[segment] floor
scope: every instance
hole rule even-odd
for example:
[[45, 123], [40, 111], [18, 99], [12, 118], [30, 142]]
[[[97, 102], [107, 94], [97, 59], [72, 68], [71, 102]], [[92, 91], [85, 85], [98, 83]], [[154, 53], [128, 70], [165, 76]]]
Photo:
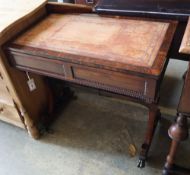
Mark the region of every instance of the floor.
[[[77, 90], [76, 94], [78, 98], [70, 102], [68, 106], [63, 110], [56, 121], [51, 128], [50, 132], [44, 134], [40, 140], [34, 140], [30, 138], [24, 130], [18, 128], [2, 122], [0, 122], [0, 156], [0, 175], [91, 175], [161, 175], [161, 171], [169, 148], [170, 140], [167, 135], [167, 130], [176, 112], [176, 108], [180, 94], [180, 90], [182, 87], [182, 82], [181, 78], [187, 64], [181, 61], [171, 60], [162, 86], [160, 104], [163, 115], [162, 120], [157, 129], [146, 168], [142, 169], [136, 168], [138, 156], [131, 157], [128, 149], [130, 144], [134, 144], [138, 152], [143, 139], [147, 118], [147, 109], [141, 106], [122, 100], [100, 96], [94, 93]], [[177, 162], [187, 167], [190, 167], [190, 142], [186, 141], [181, 145], [181, 149], [178, 153]]]

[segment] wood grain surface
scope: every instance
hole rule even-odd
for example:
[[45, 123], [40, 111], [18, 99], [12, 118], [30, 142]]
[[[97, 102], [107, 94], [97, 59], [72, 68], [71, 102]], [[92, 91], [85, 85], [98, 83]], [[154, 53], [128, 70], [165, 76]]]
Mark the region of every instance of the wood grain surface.
[[190, 16], [189, 19], [186, 29], [183, 39], [179, 52], [183, 53], [190, 54]]
[[[44, 50], [55, 51], [62, 54], [82, 56], [80, 61], [84, 61], [85, 58], [89, 58], [87, 61], [95, 59], [101, 61], [112, 62], [127, 65], [151, 68], [157, 57], [161, 47], [165, 39], [170, 23], [166, 22], [151, 21], [147, 20], [130, 18], [118, 18], [101, 16], [89, 14], [51, 14], [14, 41], [15, 45], [23, 47], [23, 49], [27, 47], [35, 48]], [[76, 59], [78, 58], [74, 57], [72, 58]]]

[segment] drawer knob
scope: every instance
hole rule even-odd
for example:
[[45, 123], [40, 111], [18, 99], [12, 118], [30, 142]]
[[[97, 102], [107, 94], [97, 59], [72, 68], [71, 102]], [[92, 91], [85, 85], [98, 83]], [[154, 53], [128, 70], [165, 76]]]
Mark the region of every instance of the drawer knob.
[[3, 107], [0, 107], [0, 113], [3, 113], [4, 110]]

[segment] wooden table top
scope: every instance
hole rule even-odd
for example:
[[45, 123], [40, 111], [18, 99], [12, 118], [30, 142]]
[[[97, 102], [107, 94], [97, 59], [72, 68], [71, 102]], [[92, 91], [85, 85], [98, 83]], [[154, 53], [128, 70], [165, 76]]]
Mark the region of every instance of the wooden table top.
[[189, 19], [186, 29], [183, 39], [180, 49], [180, 53], [190, 54], [190, 16]]
[[[160, 73], [163, 65], [165, 61], [165, 57], [167, 52], [173, 31], [168, 32], [170, 26], [169, 22], [152, 21], [148, 20], [129, 18], [117, 18], [105, 16], [100, 16], [93, 14], [50, 14], [50, 15], [19, 37], [12, 43], [17, 46], [25, 50], [32, 47], [35, 51], [40, 49], [41, 51], [46, 50], [52, 53], [52, 51], [57, 53], [56, 57], [71, 58], [76, 61], [85, 61], [97, 63], [97, 62], [108, 63], [108, 62], [115, 66], [121, 66], [124, 68], [131, 70], [136, 67], [139, 72], [152, 69], [153, 71], [149, 73], [156, 75]], [[143, 67], [144, 69], [138, 69], [138, 67]], [[163, 48], [163, 43], [165, 48]]]

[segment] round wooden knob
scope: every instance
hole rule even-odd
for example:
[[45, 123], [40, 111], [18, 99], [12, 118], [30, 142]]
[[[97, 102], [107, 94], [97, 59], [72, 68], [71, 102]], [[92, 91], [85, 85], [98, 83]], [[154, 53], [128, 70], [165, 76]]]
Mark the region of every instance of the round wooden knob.
[[0, 113], [3, 113], [4, 110], [3, 107], [0, 107]]

